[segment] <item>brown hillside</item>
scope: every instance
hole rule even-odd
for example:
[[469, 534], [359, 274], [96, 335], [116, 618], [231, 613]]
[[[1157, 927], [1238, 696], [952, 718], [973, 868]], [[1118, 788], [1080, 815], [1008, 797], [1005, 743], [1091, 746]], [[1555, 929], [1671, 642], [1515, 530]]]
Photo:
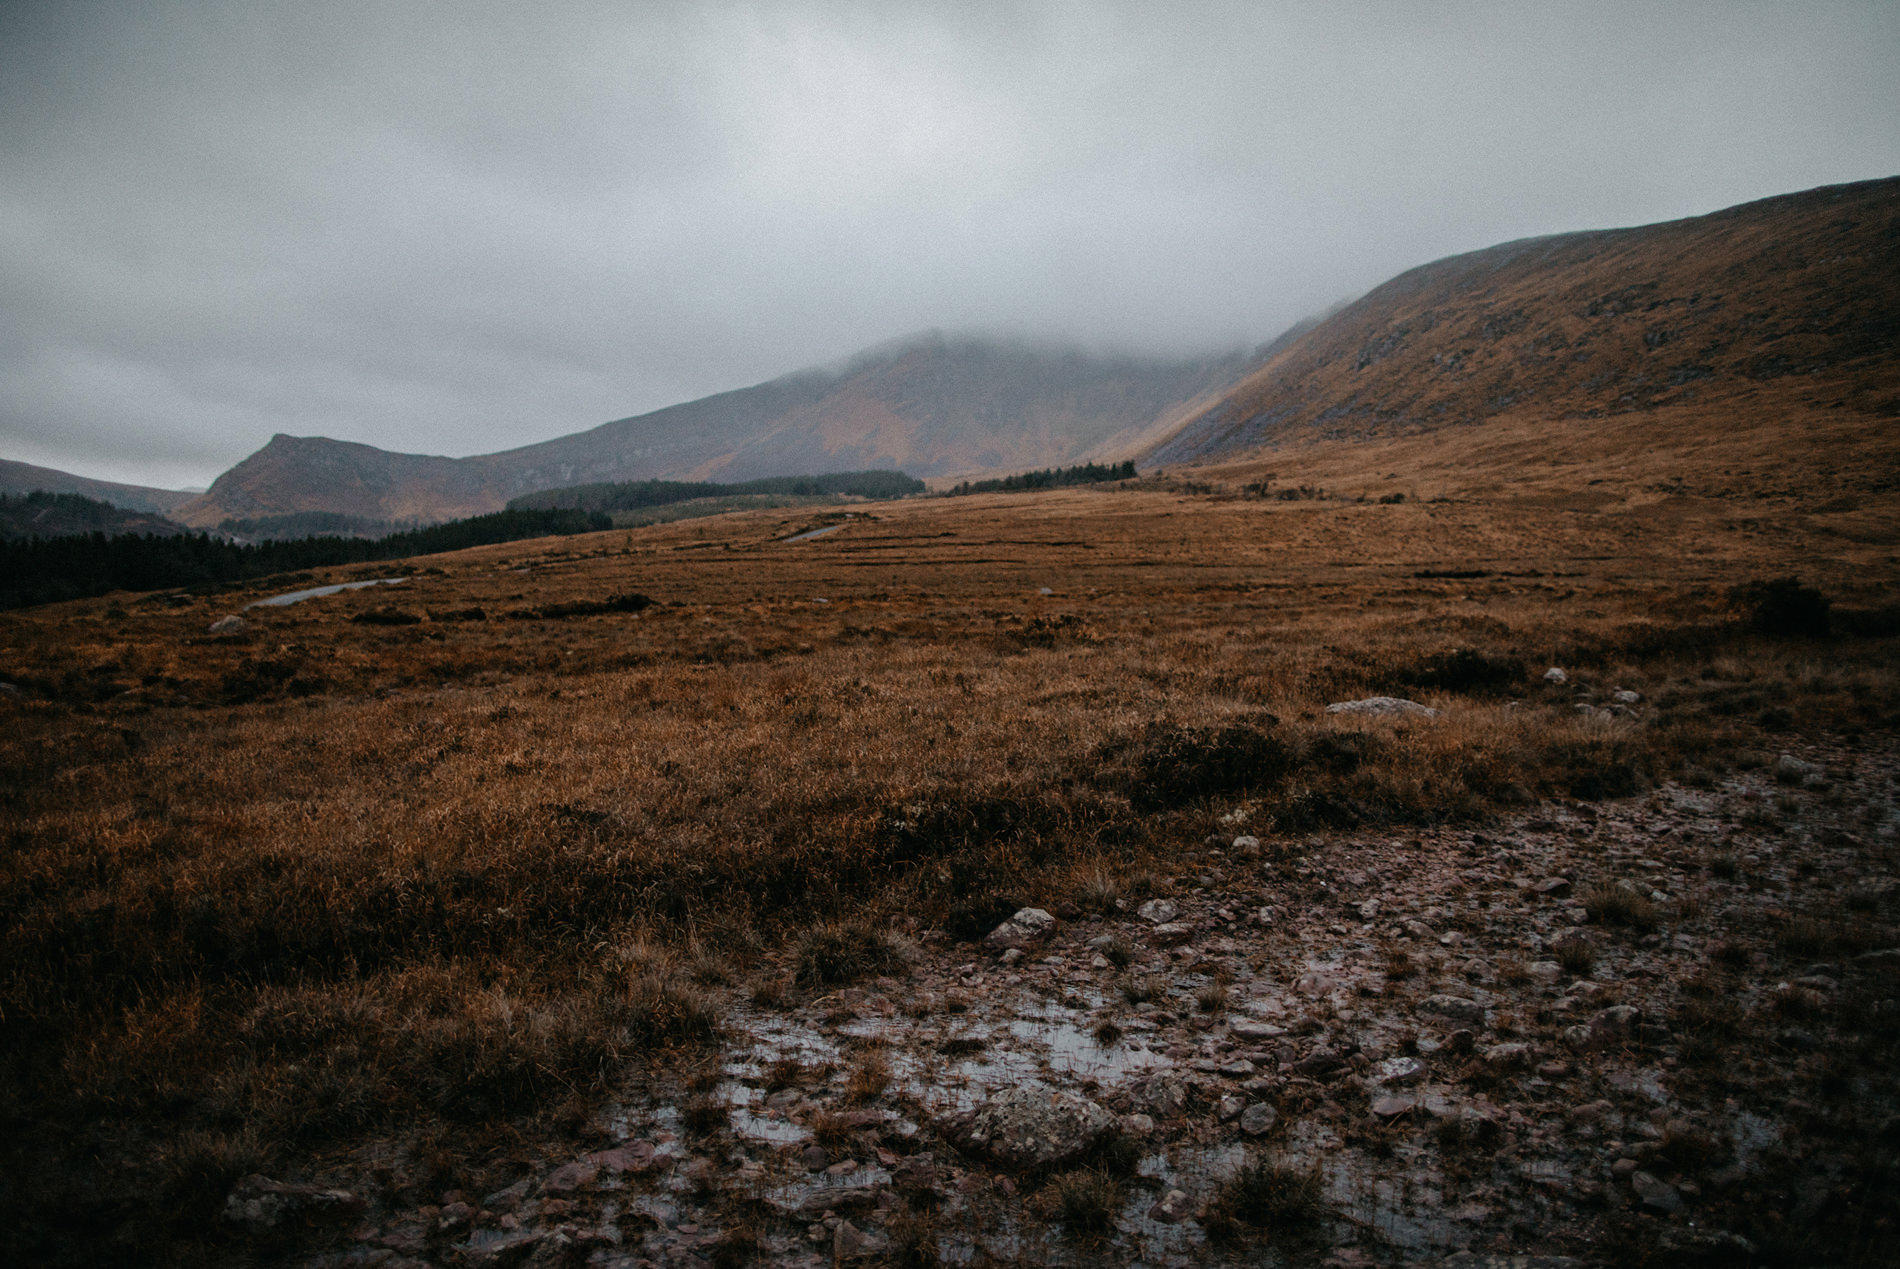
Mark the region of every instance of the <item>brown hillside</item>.
[[[1900, 177], [1780, 196], [1700, 217], [1651, 226], [1523, 240], [1435, 262], [1388, 281], [1287, 347], [1225, 397], [1147, 453], [1150, 464], [1221, 460], [1301, 442], [1403, 437], [1490, 424], [1517, 425], [1584, 442], [1618, 415], [1654, 419], [1655, 431], [1616, 429], [1618, 446], [1671, 445], [1685, 426], [1721, 451], [1735, 419], [1771, 428], [1783, 415], [1843, 425], [1850, 448], [1890, 434], [1900, 402]], [[1890, 483], [1893, 467], [1876, 472], [1866, 463], [1862, 476]]]

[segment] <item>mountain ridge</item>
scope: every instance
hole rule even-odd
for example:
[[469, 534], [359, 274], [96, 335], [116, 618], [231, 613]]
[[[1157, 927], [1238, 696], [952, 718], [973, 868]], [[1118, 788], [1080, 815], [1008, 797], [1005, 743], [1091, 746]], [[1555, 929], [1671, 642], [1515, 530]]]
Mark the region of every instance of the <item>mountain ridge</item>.
[[320, 510], [387, 520], [440, 520], [498, 509], [514, 497], [567, 485], [653, 479], [734, 481], [845, 470], [900, 468], [916, 476], [946, 476], [1089, 461], [1138, 448], [1240, 379], [1254, 359], [1243, 351], [1203, 359], [1145, 359], [1039, 347], [1016, 341], [929, 332], [869, 349], [833, 367], [811, 369], [497, 453], [461, 458], [396, 453], [353, 442], [279, 434], [174, 513], [183, 523], [208, 527], [228, 518]]

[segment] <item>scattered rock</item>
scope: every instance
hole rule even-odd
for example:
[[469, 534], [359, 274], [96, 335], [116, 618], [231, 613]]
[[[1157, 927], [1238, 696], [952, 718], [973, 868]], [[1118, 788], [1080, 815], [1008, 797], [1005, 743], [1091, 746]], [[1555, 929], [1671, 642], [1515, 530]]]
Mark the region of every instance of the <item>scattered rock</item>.
[[1518, 1069], [1529, 1066], [1533, 1057], [1533, 1051], [1530, 1044], [1521, 1042], [1508, 1042], [1492, 1046], [1485, 1051], [1484, 1058], [1485, 1064], [1494, 1070], [1503, 1071]]
[[1169, 1189], [1163, 1197], [1149, 1208], [1147, 1214], [1150, 1219], [1166, 1224], [1176, 1224], [1192, 1215], [1185, 1192], [1177, 1189]]
[[1179, 914], [1175, 904], [1165, 899], [1154, 899], [1143, 903], [1137, 910], [1137, 915], [1152, 924], [1159, 925], [1174, 922]]
[[1143, 1089], [1143, 1102], [1160, 1119], [1176, 1118], [1185, 1113], [1189, 1097], [1189, 1090], [1185, 1080], [1178, 1072], [1170, 1070], [1160, 1072], [1150, 1077]]
[[1095, 1103], [1071, 1092], [1018, 1087], [998, 1092], [968, 1118], [967, 1124], [953, 1126], [951, 1136], [961, 1144], [1011, 1168], [1026, 1169], [1049, 1167], [1075, 1161], [1103, 1142], [1118, 1126], [1115, 1116]]
[[1409, 716], [1432, 718], [1439, 716], [1440, 711], [1411, 700], [1384, 696], [1379, 696], [1358, 700], [1332, 703], [1325, 707], [1328, 714], [1337, 714], [1375, 716]]
[[1776, 781], [1785, 784], [1800, 784], [1808, 777], [1819, 774], [1820, 769], [1814, 764], [1797, 758], [1784, 752], [1775, 760], [1770, 772]]
[[365, 1206], [364, 1200], [350, 1191], [280, 1182], [254, 1173], [240, 1180], [227, 1197], [223, 1215], [225, 1220], [253, 1234], [261, 1235], [292, 1225], [345, 1219], [361, 1212]]
[[1553, 685], [1565, 685], [1568, 681], [1568, 675], [1562, 668], [1553, 666], [1548, 668], [1542, 677], [1545, 683]]
[[1002, 949], [1019, 949], [1045, 938], [1056, 926], [1056, 918], [1047, 911], [1036, 908], [1023, 908], [993, 930], [984, 940], [988, 947]]
[[1638, 1170], [1629, 1175], [1632, 1190], [1645, 1207], [1666, 1213], [1678, 1211], [1683, 1205], [1683, 1201], [1677, 1189], [1646, 1171]]
[[589, 1162], [612, 1173], [633, 1172], [643, 1172], [652, 1166], [655, 1152], [653, 1144], [646, 1141], [634, 1141], [618, 1147], [593, 1153], [586, 1157]]
[[1532, 888], [1534, 892], [1541, 896], [1549, 898], [1555, 898], [1567, 896], [1571, 893], [1572, 886], [1570, 881], [1561, 877], [1549, 877], [1535, 883]]
[[1191, 941], [1195, 934], [1195, 926], [1185, 922], [1166, 922], [1153, 927], [1152, 934], [1156, 942], [1162, 946], [1175, 946]]
[[1376, 1117], [1389, 1120], [1408, 1114], [1418, 1106], [1416, 1097], [1390, 1095], [1375, 1099], [1371, 1104], [1370, 1113]]
[[589, 1162], [572, 1162], [557, 1169], [544, 1180], [542, 1187], [544, 1194], [565, 1195], [590, 1186], [598, 1173], [598, 1166]]
[[1475, 1024], [1483, 1022], [1485, 1010], [1483, 1006], [1468, 998], [1450, 995], [1432, 995], [1420, 1004], [1417, 1011], [1422, 1016], [1439, 1018], [1455, 1023]]
[[1279, 1038], [1288, 1034], [1287, 1029], [1275, 1025], [1250, 1019], [1243, 1019], [1232, 1022], [1229, 1028], [1230, 1032], [1236, 1039], [1256, 1042]]
[[1259, 1137], [1271, 1131], [1279, 1121], [1278, 1111], [1272, 1106], [1263, 1102], [1258, 1102], [1246, 1107], [1240, 1117], [1240, 1128], [1243, 1134], [1252, 1137]]
[[1374, 1070], [1373, 1080], [1379, 1084], [1391, 1086], [1404, 1086], [1416, 1083], [1425, 1077], [1426, 1065], [1416, 1057], [1398, 1056], [1381, 1061]]
[[1618, 687], [1611, 691], [1611, 700], [1616, 703], [1627, 706], [1633, 706], [1640, 703], [1643, 699], [1641, 694], [1633, 690]]

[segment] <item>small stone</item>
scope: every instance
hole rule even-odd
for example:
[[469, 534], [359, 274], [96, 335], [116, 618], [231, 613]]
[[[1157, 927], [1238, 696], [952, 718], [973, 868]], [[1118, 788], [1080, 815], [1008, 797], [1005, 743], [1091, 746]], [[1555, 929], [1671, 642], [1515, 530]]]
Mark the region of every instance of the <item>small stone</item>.
[[1414, 1110], [1418, 1104], [1416, 1099], [1411, 1096], [1384, 1096], [1374, 1100], [1371, 1106], [1371, 1114], [1379, 1118], [1388, 1120], [1400, 1117]]
[[1230, 848], [1237, 857], [1243, 860], [1250, 861], [1258, 860], [1262, 854], [1262, 844], [1256, 836], [1248, 835], [1242, 835], [1233, 839]]
[[1240, 1129], [1246, 1135], [1256, 1137], [1264, 1135], [1275, 1127], [1279, 1119], [1277, 1111], [1270, 1104], [1259, 1102], [1246, 1107], [1240, 1117]]
[[828, 1152], [822, 1145], [812, 1144], [803, 1148], [800, 1153], [801, 1161], [809, 1171], [821, 1171], [829, 1166], [830, 1160]]
[[655, 1151], [652, 1143], [645, 1141], [634, 1141], [612, 1149], [592, 1153], [586, 1157], [588, 1161], [612, 1173], [644, 1171], [652, 1165]]
[[1133, 1137], [1144, 1137], [1154, 1133], [1156, 1126], [1154, 1118], [1146, 1113], [1135, 1112], [1124, 1116], [1121, 1121], [1121, 1130], [1125, 1135]]
[[241, 634], [248, 628], [248, 624], [240, 617], [236, 615], [227, 615], [210, 624], [207, 632], [213, 635], [224, 636]]
[[1175, 1118], [1185, 1111], [1189, 1093], [1186, 1083], [1179, 1073], [1171, 1071], [1161, 1071], [1150, 1078], [1143, 1091], [1143, 1101], [1157, 1116], [1164, 1119]]
[[1004, 950], [999, 959], [1003, 965], [1012, 965], [1023, 959], [1024, 953], [1020, 947], [1009, 947]]
[[1218, 1069], [1218, 1073], [1228, 1078], [1235, 1079], [1243, 1079], [1253, 1076], [1256, 1072], [1256, 1068], [1253, 1062], [1245, 1059], [1237, 1059], [1220, 1065]]
[[1106, 952], [1115, 945], [1116, 940], [1114, 935], [1103, 934], [1090, 939], [1086, 945], [1090, 950], [1097, 952]]
[[1563, 978], [1562, 966], [1556, 961], [1539, 961], [1530, 963], [1526, 970], [1533, 980], [1548, 985], [1554, 985]]
[[1433, 995], [1422, 1002], [1417, 1011], [1421, 1015], [1436, 1017], [1459, 1023], [1481, 1023], [1484, 1016], [1484, 1008], [1469, 998], [1450, 995]]
[[886, 1239], [876, 1233], [859, 1229], [848, 1221], [841, 1221], [834, 1232], [833, 1253], [835, 1260], [856, 1259], [882, 1255], [888, 1244]]
[[1543, 675], [1543, 681], [1552, 685], [1564, 685], [1568, 680], [1567, 674], [1562, 668], [1551, 666]]
[[1379, 717], [1408, 716], [1427, 718], [1437, 718], [1440, 711], [1409, 699], [1379, 696], [1364, 699], [1332, 703], [1326, 706], [1326, 713], [1338, 715], [1354, 715]]
[[1799, 784], [1808, 777], [1819, 773], [1820, 769], [1816, 765], [1783, 753], [1776, 760], [1771, 769], [1772, 776], [1778, 782], [1786, 784]]
[[1150, 1219], [1166, 1224], [1176, 1224], [1191, 1215], [1185, 1192], [1175, 1189], [1171, 1189], [1149, 1209], [1147, 1214]]
[[1158, 925], [1174, 922], [1178, 914], [1178, 909], [1171, 901], [1164, 899], [1154, 899], [1141, 904], [1137, 911], [1137, 916], [1153, 924]]
[[1156, 925], [1152, 932], [1156, 942], [1163, 946], [1176, 946], [1192, 940], [1195, 933], [1195, 927], [1187, 922], [1171, 922]]
[[1228, 1122], [1240, 1116], [1245, 1108], [1245, 1104], [1240, 1099], [1227, 1094], [1220, 1099], [1217, 1110], [1217, 1117], [1220, 1122]]
[[558, 1168], [543, 1182], [542, 1189], [544, 1193], [556, 1195], [570, 1194], [591, 1185], [598, 1172], [597, 1166], [587, 1162], [573, 1162]]
[[1570, 880], [1560, 877], [1549, 877], [1535, 883], [1532, 888], [1535, 893], [1545, 897], [1563, 897], [1569, 895], [1572, 889]]
[[1492, 1046], [1484, 1052], [1485, 1063], [1494, 1070], [1513, 1070], [1528, 1065], [1532, 1057], [1532, 1050], [1529, 1044], [1521, 1042], [1509, 1042]]
[[1019, 948], [1044, 938], [1053, 930], [1057, 922], [1055, 917], [1045, 910], [1034, 908], [1023, 908], [989, 934], [985, 940], [986, 945], [995, 948]]
[[1569, 1074], [1570, 1068], [1567, 1063], [1553, 1060], [1541, 1063], [1537, 1066], [1536, 1071], [1539, 1076], [1545, 1079], [1554, 1079], [1561, 1078]]
[[1375, 1068], [1373, 1079], [1378, 1083], [1391, 1086], [1403, 1086], [1413, 1084], [1424, 1078], [1426, 1071], [1426, 1064], [1415, 1057], [1399, 1056], [1382, 1060]]
[[1633, 690], [1618, 687], [1612, 690], [1611, 697], [1613, 702], [1627, 706], [1633, 706], [1640, 703], [1643, 699], [1641, 694]]
[[1630, 1184], [1633, 1191], [1646, 1207], [1666, 1213], [1678, 1211], [1683, 1205], [1683, 1201], [1677, 1189], [1646, 1171], [1636, 1170], [1630, 1176]]

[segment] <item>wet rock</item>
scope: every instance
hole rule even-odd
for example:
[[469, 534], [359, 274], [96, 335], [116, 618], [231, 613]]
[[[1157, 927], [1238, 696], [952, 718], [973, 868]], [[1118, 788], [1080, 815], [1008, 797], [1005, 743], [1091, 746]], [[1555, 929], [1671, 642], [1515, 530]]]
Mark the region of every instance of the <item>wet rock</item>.
[[542, 1184], [543, 1193], [554, 1195], [565, 1195], [590, 1186], [598, 1173], [597, 1165], [585, 1162], [573, 1162], [556, 1169]]
[[346, 1219], [361, 1212], [365, 1206], [364, 1200], [350, 1191], [280, 1182], [254, 1173], [240, 1180], [227, 1197], [223, 1215], [225, 1220], [254, 1234], [263, 1234], [291, 1225]]
[[1820, 773], [1820, 768], [1814, 764], [1797, 758], [1789, 754], [1783, 753], [1776, 759], [1771, 769], [1772, 776], [1778, 782], [1786, 784], [1800, 784], [1807, 778]]
[[1496, 1071], [1505, 1071], [1518, 1069], [1529, 1066], [1534, 1056], [1531, 1044], [1520, 1042], [1508, 1042], [1491, 1046], [1484, 1053], [1484, 1060], [1487, 1066]]
[[517, 1230], [504, 1233], [496, 1238], [485, 1240], [465, 1253], [463, 1263], [473, 1269], [498, 1269], [521, 1264], [535, 1256], [539, 1245], [549, 1234], [544, 1230]]
[[1194, 925], [1184, 922], [1167, 922], [1154, 926], [1152, 933], [1155, 941], [1162, 946], [1176, 946], [1191, 941], [1195, 933]]
[[1632, 1190], [1645, 1207], [1666, 1213], [1678, 1211], [1684, 1203], [1676, 1188], [1645, 1171], [1637, 1170], [1630, 1175], [1630, 1182]]
[[1247, 1106], [1240, 1116], [1240, 1129], [1246, 1136], [1257, 1137], [1270, 1132], [1279, 1122], [1278, 1111], [1272, 1106], [1262, 1101]]
[[1036, 908], [1023, 908], [993, 930], [984, 940], [987, 946], [998, 949], [1019, 949], [1045, 938], [1056, 926], [1056, 918], [1047, 911]]
[[1383, 696], [1378, 696], [1359, 700], [1331, 703], [1325, 708], [1328, 714], [1384, 717], [1405, 716], [1436, 718], [1439, 714], [1438, 710], [1408, 699]]
[[1074, 1093], [1028, 1088], [1012, 1088], [996, 1093], [963, 1123], [951, 1126], [951, 1137], [967, 1149], [984, 1154], [1007, 1166], [1020, 1169], [1049, 1167], [1072, 1162], [1098, 1146], [1116, 1130], [1117, 1118], [1099, 1105]]
[[1379, 1084], [1391, 1086], [1404, 1086], [1414, 1084], [1423, 1079], [1426, 1073], [1425, 1063], [1414, 1057], [1398, 1056], [1383, 1060], [1374, 1068], [1373, 1079]]
[[590, 1154], [586, 1157], [589, 1162], [611, 1173], [643, 1172], [652, 1166], [655, 1152], [653, 1144], [646, 1141], [633, 1141], [621, 1146]]
[[1170, 1188], [1163, 1197], [1149, 1208], [1147, 1214], [1149, 1219], [1166, 1224], [1176, 1224], [1193, 1214], [1184, 1191]]
[[892, 1185], [900, 1193], [915, 1196], [927, 1196], [939, 1193], [942, 1185], [942, 1177], [936, 1162], [928, 1156], [918, 1155], [900, 1160], [892, 1169]]
[[1189, 1089], [1185, 1080], [1178, 1072], [1167, 1070], [1153, 1075], [1147, 1082], [1142, 1091], [1142, 1101], [1156, 1117], [1163, 1119], [1177, 1118], [1185, 1112], [1189, 1097]]
[[1137, 915], [1143, 919], [1157, 925], [1173, 922], [1179, 914], [1175, 904], [1165, 899], [1153, 899], [1142, 904], [1137, 910]]
[[1450, 995], [1434, 995], [1429, 997], [1418, 1006], [1417, 1013], [1423, 1017], [1443, 1019], [1453, 1023], [1474, 1024], [1483, 1022], [1485, 1008], [1469, 998]]
[[1642, 1012], [1631, 1006], [1615, 1006], [1595, 1013], [1586, 1023], [1565, 1028], [1563, 1034], [1565, 1041], [1574, 1048], [1585, 1051], [1601, 1050], [1628, 1042], [1635, 1037]]
[[841, 1221], [834, 1233], [833, 1244], [833, 1255], [835, 1261], [881, 1256], [888, 1249], [888, 1240], [872, 1231], [858, 1229], [848, 1221]]

